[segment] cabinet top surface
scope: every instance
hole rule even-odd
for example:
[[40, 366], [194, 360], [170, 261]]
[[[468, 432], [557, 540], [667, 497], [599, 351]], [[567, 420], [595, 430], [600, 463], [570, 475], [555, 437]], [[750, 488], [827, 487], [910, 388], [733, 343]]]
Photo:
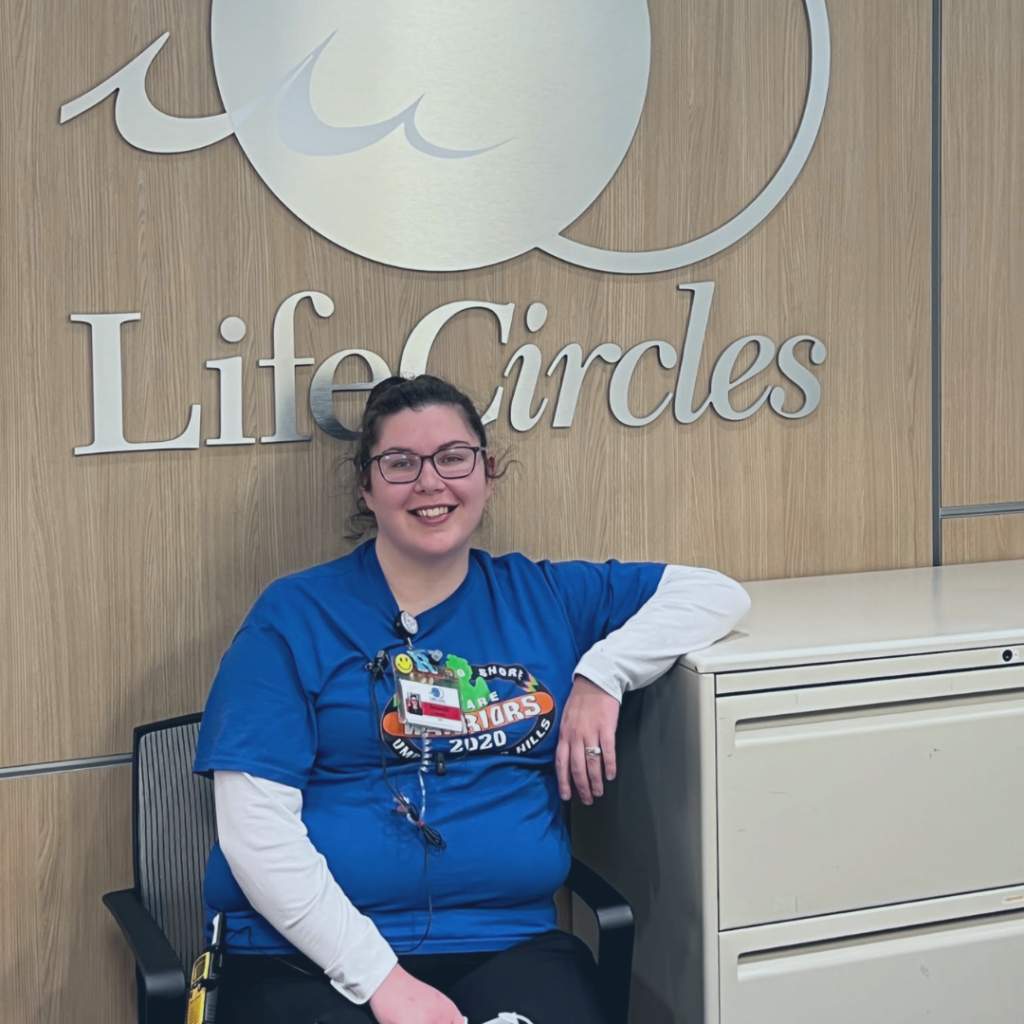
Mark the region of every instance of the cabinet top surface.
[[730, 636], [709, 648], [685, 656], [683, 663], [705, 674], [917, 654], [1024, 643], [1024, 560], [1007, 561], [765, 581], [744, 584], [752, 599], [752, 608]]

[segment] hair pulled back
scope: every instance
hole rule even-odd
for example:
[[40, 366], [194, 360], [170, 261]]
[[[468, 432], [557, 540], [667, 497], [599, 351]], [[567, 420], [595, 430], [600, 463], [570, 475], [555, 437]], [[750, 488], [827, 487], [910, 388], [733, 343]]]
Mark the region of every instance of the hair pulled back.
[[[370, 474], [367, 464], [375, 446], [379, 443], [385, 420], [405, 410], [418, 411], [431, 406], [447, 406], [457, 409], [483, 448], [487, 447], [486, 431], [475, 405], [467, 395], [449, 382], [435, 376], [425, 374], [411, 378], [392, 376], [381, 381], [371, 390], [359, 427], [359, 438], [356, 449], [351, 459], [356, 481], [355, 512], [348, 517], [349, 539], [358, 539], [376, 527], [376, 519], [361, 494], [370, 486]], [[500, 477], [504, 472], [492, 472], [489, 462], [484, 460], [484, 470], [489, 478]]]

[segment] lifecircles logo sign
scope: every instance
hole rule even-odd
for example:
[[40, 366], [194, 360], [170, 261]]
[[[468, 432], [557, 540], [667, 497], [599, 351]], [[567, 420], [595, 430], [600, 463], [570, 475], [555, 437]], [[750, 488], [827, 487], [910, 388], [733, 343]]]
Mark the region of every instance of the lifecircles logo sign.
[[[661, 250], [627, 252], [597, 248], [561, 235], [603, 192], [631, 145], [647, 97], [652, 31], [646, 0], [464, 0], [442, 4], [411, 4], [403, 0], [212, 0], [212, 60], [225, 113], [197, 118], [172, 117], [155, 108], [146, 92], [147, 71], [170, 38], [166, 33], [100, 84], [60, 107], [61, 124], [76, 119], [114, 94], [116, 126], [125, 142], [150, 153], [196, 151], [234, 136], [255, 171], [282, 203], [314, 231], [358, 256], [408, 270], [456, 271], [495, 265], [536, 249], [585, 269], [614, 274], [646, 274], [680, 269], [711, 257], [739, 241], [765, 220], [794, 185], [814, 145], [824, 113], [830, 73], [830, 38], [825, 0], [804, 0], [812, 56], [805, 108], [787, 155], [773, 176], [738, 215], [704, 235]], [[696, 372], [715, 285], [705, 282], [678, 286], [694, 294], [682, 353], [664, 341], [645, 341], [624, 350], [606, 342], [585, 356], [579, 345], [566, 345], [547, 369], [548, 376], [562, 366], [562, 382], [551, 426], [570, 426], [583, 374], [596, 357], [615, 365], [608, 394], [613, 415], [627, 426], [644, 426], [672, 405], [678, 422], [691, 422], [709, 408], [729, 419], [744, 419], [766, 404], [782, 417], [806, 416], [817, 406], [821, 391], [813, 374], [795, 355], [802, 344], [814, 366], [826, 358], [822, 341], [802, 334], [778, 346], [760, 335], [737, 340], [716, 361], [707, 402], [693, 409]], [[193, 406], [185, 432], [170, 441], [128, 442], [121, 431], [120, 326], [141, 314], [71, 314], [92, 327], [94, 442], [75, 453], [199, 446], [201, 408]], [[272, 358], [259, 361], [275, 371], [275, 429], [263, 442], [308, 440], [295, 427], [295, 367], [313, 362], [295, 355], [290, 316], [305, 297], [323, 318], [334, 310], [330, 297], [312, 290], [285, 298], [274, 320]], [[309, 398], [315, 422], [333, 436], [352, 437], [333, 415], [333, 394], [339, 390], [366, 389], [393, 369], [368, 349], [337, 352], [314, 372]], [[507, 345], [516, 305], [464, 301], [429, 311], [407, 337], [398, 373], [425, 372], [432, 340], [451, 316], [474, 306], [493, 311]], [[650, 350], [665, 370], [680, 366], [677, 386], [656, 409], [639, 415], [629, 404], [629, 386], [637, 361]], [[544, 413], [530, 411], [541, 364], [539, 348], [530, 342], [513, 351], [505, 375], [522, 363], [508, 415], [515, 430], [532, 429]], [[241, 356], [208, 361], [221, 380], [221, 436], [206, 443], [248, 444], [241, 419]], [[767, 388], [754, 405], [736, 411], [728, 392], [775, 362], [802, 394], [802, 407], [788, 412], [785, 388]], [[362, 358], [372, 377], [365, 385], [334, 385], [333, 376], [343, 358]], [[739, 355], [750, 344], [759, 348], [754, 363], [737, 379], [732, 376]], [[224, 341], [236, 343], [247, 327], [231, 316], [220, 327]], [[540, 330], [548, 310], [535, 302], [526, 311], [526, 330]], [[504, 390], [498, 386], [486, 417], [498, 418]]]

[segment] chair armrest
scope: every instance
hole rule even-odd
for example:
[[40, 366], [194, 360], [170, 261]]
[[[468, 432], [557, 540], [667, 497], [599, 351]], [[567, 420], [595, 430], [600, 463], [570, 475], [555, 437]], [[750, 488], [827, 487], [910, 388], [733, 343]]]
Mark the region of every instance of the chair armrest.
[[601, 981], [611, 1020], [619, 1024], [627, 1022], [631, 983], [634, 935], [634, 921], [632, 911], [627, 901], [618, 891], [592, 869], [574, 857], [566, 883], [568, 888], [587, 904], [594, 913], [598, 924], [598, 961]]
[[634, 925], [632, 910], [625, 898], [609, 883], [592, 869], [574, 857], [566, 883], [567, 887], [584, 901], [595, 914], [602, 937], [615, 932], [628, 933], [631, 942]]
[[183, 1017], [186, 986], [185, 972], [177, 955], [157, 923], [138, 900], [131, 889], [106, 893], [102, 899], [119, 926], [135, 957], [139, 977], [145, 990], [144, 1000], [148, 1008], [155, 1002], [168, 1006], [179, 1003]]

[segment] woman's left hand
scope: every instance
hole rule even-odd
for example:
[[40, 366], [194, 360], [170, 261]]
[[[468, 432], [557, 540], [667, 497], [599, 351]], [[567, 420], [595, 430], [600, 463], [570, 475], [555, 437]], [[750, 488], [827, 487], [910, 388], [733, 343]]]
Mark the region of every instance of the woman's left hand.
[[[555, 761], [560, 794], [563, 801], [571, 798], [570, 777], [574, 781], [581, 800], [586, 805], [592, 804], [594, 799], [603, 795], [605, 778], [610, 781], [616, 775], [615, 736], [620, 704], [615, 698], [581, 675], [576, 675], [561, 721], [560, 732]], [[600, 749], [600, 754], [586, 754], [587, 747]]]

